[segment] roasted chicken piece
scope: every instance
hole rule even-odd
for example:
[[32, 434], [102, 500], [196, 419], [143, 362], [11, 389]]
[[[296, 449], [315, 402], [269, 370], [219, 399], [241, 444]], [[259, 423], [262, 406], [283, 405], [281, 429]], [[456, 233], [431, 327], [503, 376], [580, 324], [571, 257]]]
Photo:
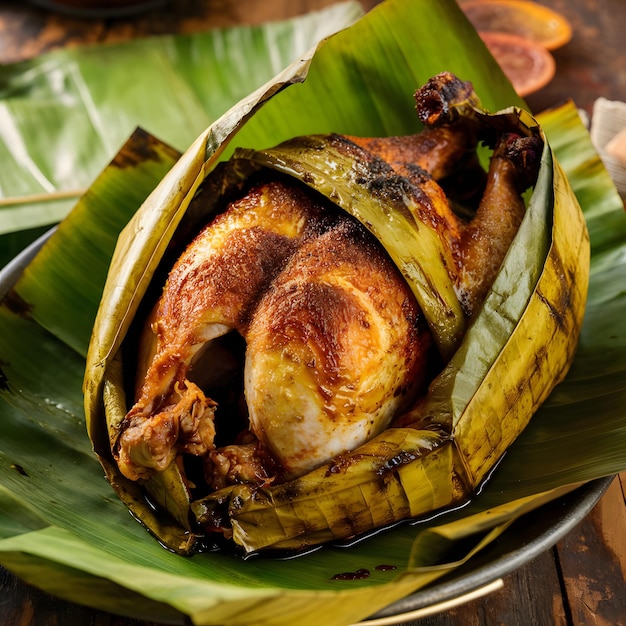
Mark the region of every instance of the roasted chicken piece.
[[[174, 266], [145, 333], [150, 362], [140, 377], [134, 405], [126, 416], [113, 449], [120, 471], [134, 481], [166, 468], [179, 455], [193, 455], [203, 459], [205, 483], [214, 490], [241, 481], [260, 485], [299, 477], [345, 451], [356, 448], [389, 426], [393, 419], [411, 406], [442, 364], [416, 299], [385, 251], [360, 223], [296, 180], [273, 173], [233, 202], [198, 234]], [[377, 139], [343, 138], [401, 178], [421, 223], [437, 232], [454, 259], [453, 282], [468, 320], [477, 312], [517, 231], [525, 210], [520, 193], [536, 176], [539, 147], [533, 138], [502, 133], [495, 147], [476, 215], [469, 221], [455, 213], [436, 178], [451, 177], [459, 163], [476, 165], [476, 140], [472, 127], [432, 128], [412, 137]], [[203, 379], [193, 371], [207, 366], [201, 356], [221, 335], [236, 331], [246, 342], [244, 384], [247, 425], [233, 442], [216, 443], [216, 403], [195, 380]]]
[[[525, 211], [522, 192], [530, 186], [537, 171], [542, 145], [540, 139], [504, 132], [496, 144], [484, 182], [480, 182], [481, 195], [477, 210], [468, 222], [455, 214], [445, 192], [437, 181], [452, 175], [460, 162], [478, 176], [475, 159], [475, 140], [470, 140], [472, 133], [444, 127], [428, 129], [419, 134], [406, 137], [374, 138], [350, 138], [356, 144], [389, 163], [398, 174], [407, 178], [422, 197], [418, 207], [420, 221], [430, 224], [448, 244], [456, 266], [455, 282], [457, 294], [467, 315], [470, 319], [482, 302], [522, 221]], [[436, 147], [429, 151], [432, 144]]]
[[262, 298], [246, 332], [247, 350], [245, 373], [245, 389], [251, 428], [278, 461], [287, 478], [304, 474], [344, 451], [354, 449], [385, 429], [400, 410], [406, 409], [424, 384], [431, 354], [432, 340], [407, 285], [381, 248], [363, 228], [351, 219], [345, 218], [339, 225], [301, 247]]
[[[165, 468], [178, 453], [206, 456], [207, 482], [216, 488], [231, 481], [270, 481], [277, 472], [282, 476], [299, 475], [343, 450], [351, 449], [385, 428], [400, 408], [408, 406], [425, 382], [431, 340], [410, 290], [382, 249], [357, 221], [293, 183], [275, 181], [260, 185], [232, 205], [197, 236], [172, 269], [162, 296], [150, 319], [148, 334], [155, 335], [154, 353], [116, 447], [117, 462], [127, 477], [138, 479]], [[191, 379], [190, 371], [213, 340], [233, 330], [243, 335], [248, 345], [245, 369], [245, 390], [252, 434], [244, 438], [246, 443], [215, 449], [214, 415], [216, 406]]]
[[[164, 469], [179, 452], [200, 455], [213, 448], [215, 403], [194, 383], [187, 379], [187, 373], [204, 348], [213, 340], [232, 330], [243, 331], [261, 294], [282, 267], [285, 262], [303, 242], [328, 228], [336, 218], [336, 214], [326, 212], [297, 187], [272, 182], [256, 188], [231, 206], [200, 233], [172, 269], [164, 293], [150, 319], [146, 352], [152, 351], [153, 359], [139, 389], [135, 404], [126, 417], [123, 432], [116, 445], [117, 460], [123, 473], [133, 479], [147, 477], [151, 471]], [[150, 350], [152, 335], [157, 340]]]

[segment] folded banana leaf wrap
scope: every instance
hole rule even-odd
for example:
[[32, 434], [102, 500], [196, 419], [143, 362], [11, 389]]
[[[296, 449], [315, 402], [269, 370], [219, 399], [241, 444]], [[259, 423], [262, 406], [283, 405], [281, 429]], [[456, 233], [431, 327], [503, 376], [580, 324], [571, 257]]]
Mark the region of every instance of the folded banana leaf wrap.
[[[425, 132], [432, 132], [427, 154], [433, 154], [432, 139], [451, 130], [470, 140], [455, 160], [456, 169], [437, 175], [447, 201], [466, 222], [477, 209], [476, 190], [484, 191], [484, 175], [503, 141], [523, 143], [516, 157], [534, 176], [524, 182], [524, 213], [486, 290], [469, 306], [455, 279], [458, 263], [440, 231], [441, 223], [419, 209], [436, 201], [422, 191], [432, 178], [420, 168], [408, 168], [402, 175], [377, 154], [377, 142], [332, 134], [298, 137], [268, 149], [237, 149], [229, 160], [212, 167], [205, 158], [204, 140], [193, 146], [120, 235], [94, 329], [85, 376], [85, 403], [90, 437], [109, 481], [135, 516], [168, 548], [186, 555], [226, 538], [250, 553], [271, 549], [300, 550], [334, 540], [342, 540], [463, 503], [473, 496], [567, 370], [575, 352], [586, 300], [589, 269], [589, 240], [581, 210], [536, 120], [518, 107], [492, 113], [484, 110], [469, 84], [441, 74], [418, 91], [418, 113]], [[433, 346], [429, 377], [419, 393], [380, 432], [297, 475], [258, 481], [241, 479], [211, 486], [204, 483], [190, 446], [168, 449], [165, 462], [134, 474], [120, 470], [120, 442], [131, 425], [137, 373], [144, 374], [155, 351], [153, 339], [140, 349], [148, 321], [173, 265], [196, 234], [250, 188], [249, 180], [274, 180], [288, 179], [361, 225], [382, 247], [408, 287], [424, 319]], [[202, 359], [202, 369], [222, 370], [232, 348]]]

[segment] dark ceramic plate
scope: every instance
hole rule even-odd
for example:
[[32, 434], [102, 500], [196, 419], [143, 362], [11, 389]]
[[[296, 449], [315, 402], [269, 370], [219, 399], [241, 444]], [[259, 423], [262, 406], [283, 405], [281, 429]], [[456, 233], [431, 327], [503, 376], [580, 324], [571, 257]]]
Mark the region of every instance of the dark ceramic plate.
[[[521, 518], [510, 527], [506, 532], [462, 566], [433, 584], [389, 606], [361, 624], [372, 626], [381, 626], [389, 624], [399, 624], [418, 617], [420, 611], [427, 609], [435, 612], [440, 605], [442, 609], [451, 604], [457, 604], [484, 590], [491, 590], [499, 580], [532, 560], [553, 546], [570, 532], [585, 518], [607, 489], [614, 477], [607, 477], [587, 483], [567, 495], [545, 505]], [[0, 301], [4, 296], [53, 231], [49, 231], [28, 247], [0, 271]]]
[[[463, 565], [431, 585], [389, 606], [372, 617], [381, 619], [380, 624], [402, 624], [403, 619], [415, 618], [408, 613], [456, 600], [491, 585], [534, 559], [557, 543], [576, 527], [594, 507], [611, 483], [614, 477], [608, 477], [589, 482], [567, 495], [545, 505], [536, 510], [521, 517], [506, 532]], [[399, 621], [381, 620], [397, 616]], [[368, 625], [376, 626], [376, 620]]]

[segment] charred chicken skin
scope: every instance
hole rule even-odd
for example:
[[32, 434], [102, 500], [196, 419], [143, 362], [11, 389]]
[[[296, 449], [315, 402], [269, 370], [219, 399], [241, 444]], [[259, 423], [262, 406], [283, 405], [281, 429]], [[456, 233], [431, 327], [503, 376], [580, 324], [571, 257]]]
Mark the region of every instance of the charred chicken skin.
[[[242, 482], [263, 485], [300, 476], [340, 454], [358, 447], [385, 429], [414, 404], [440, 365], [433, 341], [416, 300], [394, 264], [364, 226], [295, 180], [269, 175], [229, 205], [198, 234], [176, 262], [145, 329], [146, 366], [139, 375], [134, 404], [124, 420], [113, 451], [122, 473], [133, 480], [148, 478], [184, 454], [202, 458], [205, 482], [212, 490]], [[467, 318], [473, 317], [488, 291], [524, 215], [524, 204], [520, 194], [536, 171], [536, 145], [529, 146], [527, 139], [503, 133], [494, 149], [475, 215], [469, 220], [456, 214], [439, 182], [452, 176], [459, 163], [475, 160], [476, 139], [470, 129], [445, 127], [431, 128], [411, 137], [375, 138], [344, 138], [389, 165], [415, 189], [424, 223], [434, 223], [455, 262], [453, 281]], [[196, 370], [206, 366], [202, 356], [221, 336], [237, 332], [246, 342], [243, 382], [246, 426], [233, 442], [216, 443], [216, 417], [221, 409], [201, 385]]]

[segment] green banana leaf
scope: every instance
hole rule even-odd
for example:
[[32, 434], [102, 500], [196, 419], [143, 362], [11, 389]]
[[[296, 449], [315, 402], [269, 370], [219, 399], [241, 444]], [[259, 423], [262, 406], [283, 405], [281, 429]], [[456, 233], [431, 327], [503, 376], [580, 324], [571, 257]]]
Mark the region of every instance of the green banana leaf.
[[[126, 615], [172, 623], [221, 624], [309, 624], [320, 620], [339, 625], [359, 620], [460, 566], [520, 515], [580, 483], [626, 470], [626, 337], [624, 276], [626, 261], [626, 221], [620, 201], [577, 116], [573, 104], [539, 117], [585, 212], [592, 241], [592, 268], [588, 305], [579, 350], [569, 375], [535, 416], [471, 506], [422, 524], [398, 526], [347, 548], [330, 546], [296, 559], [242, 558], [225, 550], [184, 558], [164, 550], [128, 513], [104, 479], [85, 432], [81, 385], [90, 332], [116, 235], [179, 155], [143, 131], [134, 134], [111, 166], [106, 168], [0, 305], [0, 563], [27, 580], [61, 597]], [[305, 82], [292, 85], [273, 99], [238, 133], [233, 144], [262, 148], [297, 134], [332, 131], [366, 134], [412, 132], [416, 121], [398, 112], [412, 110], [411, 92], [428, 77], [446, 68], [473, 82], [485, 105], [493, 110], [521, 103], [452, 0], [416, 2], [389, 0], [346, 31], [326, 42], [316, 53]], [[362, 580], [332, 580], [333, 575], [364, 568], [373, 574]], [[328, 99], [314, 96], [331, 92], [340, 106], [330, 108]], [[393, 564], [397, 569], [376, 570], [380, 564]], [[496, 524], [485, 525], [485, 509]]]
[[322, 38], [351, 23], [363, 13], [357, 2], [344, 2], [324, 10], [291, 20], [252, 27], [236, 27], [185, 35], [155, 37], [123, 43], [60, 50], [33, 60], [0, 67], [0, 215], [0, 266], [4, 264], [44, 230], [64, 217], [84, 190], [113, 157], [138, 125], [182, 152], [202, 130], [238, 101], [306, 52]]

